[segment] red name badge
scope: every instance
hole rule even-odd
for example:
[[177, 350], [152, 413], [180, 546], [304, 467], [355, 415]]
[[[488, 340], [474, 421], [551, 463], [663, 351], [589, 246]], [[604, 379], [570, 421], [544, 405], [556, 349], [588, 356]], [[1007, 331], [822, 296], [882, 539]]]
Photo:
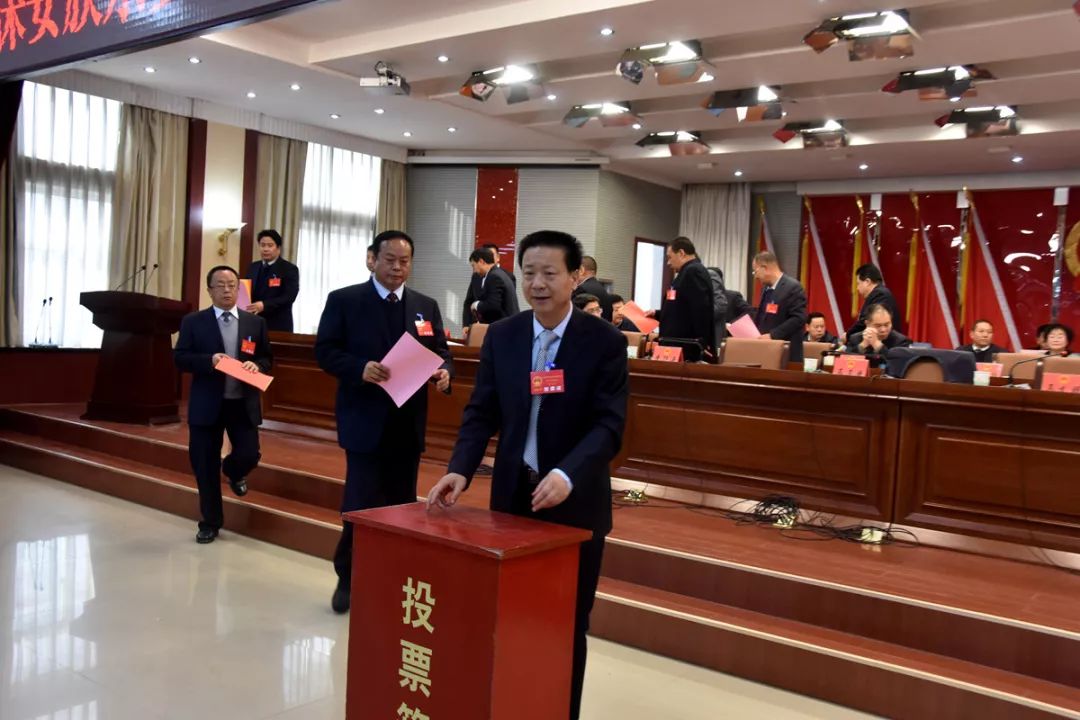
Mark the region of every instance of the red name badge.
[[565, 391], [564, 378], [564, 371], [560, 369], [554, 369], [546, 371], [535, 371], [530, 374], [530, 390], [532, 395], [541, 395], [562, 393]]
[[766, 314], [778, 314], [778, 304], [774, 303], [769, 303], [766, 307]]
[[853, 355], [840, 355], [835, 361], [832, 374], [865, 377], [869, 376], [869, 361], [867, 358]]
[[990, 377], [1001, 377], [1003, 373], [1003, 363], [976, 363], [976, 370], [990, 373]]
[[676, 301], [676, 290], [673, 288], [669, 288], [666, 295], [666, 299], [669, 301]]
[[255, 353], [256, 346], [254, 341], [250, 338], [241, 341], [241, 353], [252, 355]]
[[659, 346], [654, 351], [652, 359], [667, 362], [683, 362], [683, 347]]
[[268, 283], [269, 287], [273, 288], [281, 286], [281, 278], [274, 277], [269, 279]]
[[416, 320], [415, 324], [418, 336], [433, 337], [434, 335], [433, 329], [431, 321], [424, 321]]
[[1042, 389], [1053, 392], [1080, 393], [1080, 375], [1076, 374], [1048, 373], [1044, 373], [1042, 383]]

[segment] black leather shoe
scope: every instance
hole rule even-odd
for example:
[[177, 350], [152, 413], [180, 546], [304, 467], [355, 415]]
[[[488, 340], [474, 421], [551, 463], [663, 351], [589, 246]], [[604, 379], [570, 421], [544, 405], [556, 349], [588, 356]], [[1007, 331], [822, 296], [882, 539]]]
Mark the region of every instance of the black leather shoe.
[[338, 614], [343, 614], [348, 612], [350, 608], [351, 593], [349, 585], [344, 580], [339, 580], [336, 588], [332, 597], [331, 606], [334, 612]]
[[218, 535], [218, 530], [210, 528], [200, 528], [196, 536], [196, 542], [200, 544], [207, 544], [213, 542]]
[[235, 478], [229, 478], [228, 480], [230, 488], [236, 496], [241, 497], [247, 494], [248, 490], [248, 486], [244, 478], [233, 479]]

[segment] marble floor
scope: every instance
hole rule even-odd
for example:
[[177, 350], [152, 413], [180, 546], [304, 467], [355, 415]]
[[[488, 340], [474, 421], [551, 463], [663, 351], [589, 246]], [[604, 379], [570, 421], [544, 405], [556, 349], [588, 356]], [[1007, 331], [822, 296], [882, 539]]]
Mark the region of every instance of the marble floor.
[[[326, 720], [344, 717], [347, 623], [328, 609], [335, 578], [327, 562], [226, 532], [211, 546], [194, 543], [195, 524], [189, 521], [0, 465], [0, 717], [4, 720], [263, 720]], [[741, 718], [853, 720], [870, 716], [596, 639], [592, 639], [582, 719], [681, 720]]]

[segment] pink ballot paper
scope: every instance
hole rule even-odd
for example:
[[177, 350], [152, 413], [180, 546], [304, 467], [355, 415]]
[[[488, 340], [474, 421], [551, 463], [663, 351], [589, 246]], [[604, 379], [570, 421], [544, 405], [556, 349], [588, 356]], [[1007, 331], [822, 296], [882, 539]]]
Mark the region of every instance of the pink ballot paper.
[[728, 323], [727, 326], [732, 336], [736, 338], [747, 339], [755, 339], [760, 337], [761, 333], [751, 318], [749, 314], [745, 314], [732, 323]]
[[399, 408], [424, 386], [434, 373], [444, 362], [441, 357], [427, 349], [409, 333], [405, 332], [381, 362], [389, 371], [390, 379], [378, 384], [384, 389]]
[[220, 371], [245, 383], [253, 386], [260, 390], [265, 392], [273, 380], [272, 376], [266, 375], [260, 372], [254, 373], [249, 372], [243, 369], [242, 362], [227, 356], [221, 359], [215, 367], [216, 370]]
[[655, 319], [646, 317], [643, 311], [635, 302], [631, 301], [624, 304], [622, 310], [622, 314], [634, 324], [638, 328], [640, 332], [648, 334], [655, 330], [659, 326], [659, 322]]
[[236, 305], [238, 308], [246, 311], [247, 307], [253, 304], [252, 297], [252, 279], [240, 279]]

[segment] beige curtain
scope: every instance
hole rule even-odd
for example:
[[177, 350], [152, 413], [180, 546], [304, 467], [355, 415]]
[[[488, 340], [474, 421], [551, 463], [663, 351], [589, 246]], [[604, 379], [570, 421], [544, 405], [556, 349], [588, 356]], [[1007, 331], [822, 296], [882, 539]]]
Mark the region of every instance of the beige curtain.
[[[276, 229], [282, 237], [282, 254], [287, 260], [295, 262], [302, 216], [304, 179], [308, 149], [307, 142], [268, 135], [260, 134], [258, 140], [258, 151], [255, 217], [254, 221], [256, 234], [263, 229]], [[256, 245], [254, 255], [258, 256], [258, 249]]]
[[401, 163], [384, 159], [381, 163], [380, 186], [376, 222], [376, 234], [387, 230], [406, 230], [406, 166]]
[[13, 162], [7, 161], [0, 169], [0, 304], [3, 308], [0, 312], [0, 346], [13, 347], [20, 345], [20, 320], [17, 275], [18, 262], [15, 229], [15, 203], [13, 173]]
[[[140, 292], [147, 277], [146, 293], [176, 299], [181, 299], [184, 258], [188, 137], [189, 119], [125, 103], [121, 117], [121, 131], [114, 194], [112, 230], [112, 246], [110, 250], [110, 287], [115, 286], [145, 264], [148, 270], [133, 285]], [[154, 264], [159, 264], [157, 271], [150, 275]]]
[[723, 270], [727, 288], [746, 293], [745, 281], [748, 273], [751, 200], [749, 184], [735, 184], [707, 184], [689, 185], [684, 188], [680, 219], [680, 234], [689, 238], [695, 245], [699, 257], [706, 266], [717, 267]]

